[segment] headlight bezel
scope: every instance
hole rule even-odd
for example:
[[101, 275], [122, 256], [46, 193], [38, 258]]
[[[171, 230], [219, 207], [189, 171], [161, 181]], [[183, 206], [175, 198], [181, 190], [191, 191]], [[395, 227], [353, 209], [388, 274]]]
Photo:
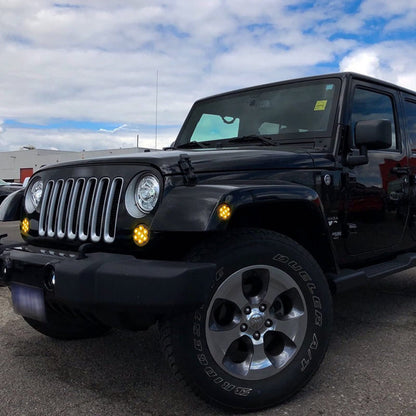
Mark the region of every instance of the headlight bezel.
[[40, 207], [44, 191], [44, 183], [40, 177], [35, 177], [30, 183], [26, 191], [25, 196], [25, 209], [27, 213], [31, 214], [36, 211], [40, 211]]
[[[137, 218], [142, 218], [155, 212], [159, 206], [163, 191], [163, 180], [161, 175], [156, 172], [150, 169], [146, 169], [135, 176], [130, 182], [126, 190], [125, 199], [125, 205], [128, 212], [132, 217]], [[151, 206], [141, 205], [138, 199], [138, 191], [140, 184], [144, 182], [147, 178], [151, 178], [151, 181], [158, 185], [157, 194]]]

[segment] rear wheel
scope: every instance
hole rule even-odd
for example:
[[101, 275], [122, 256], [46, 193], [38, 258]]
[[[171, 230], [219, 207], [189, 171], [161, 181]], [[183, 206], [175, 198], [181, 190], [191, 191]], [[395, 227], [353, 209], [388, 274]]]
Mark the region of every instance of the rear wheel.
[[273, 232], [257, 230], [229, 234], [226, 239], [218, 240], [199, 248], [192, 257], [195, 261], [209, 261], [217, 263], [217, 273], [206, 303], [193, 313], [177, 317], [162, 324], [162, 340], [166, 355], [173, 370], [180, 375], [189, 386], [205, 399], [229, 409], [240, 410], [257, 410], [274, 405], [287, 399], [305, 385], [319, 367], [327, 349], [332, 319], [332, 301], [327, 282], [319, 266], [306, 250], [291, 239]]

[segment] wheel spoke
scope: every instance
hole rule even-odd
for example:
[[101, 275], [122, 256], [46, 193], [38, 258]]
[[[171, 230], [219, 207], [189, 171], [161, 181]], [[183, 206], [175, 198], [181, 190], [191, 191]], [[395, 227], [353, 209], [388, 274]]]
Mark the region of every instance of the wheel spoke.
[[250, 360], [249, 370], [252, 371], [261, 370], [270, 367], [272, 364], [265, 352], [263, 343], [259, 343], [261, 344], [254, 344], [253, 347], [253, 352], [251, 356], [251, 362]]
[[238, 308], [242, 309], [247, 303], [247, 299], [244, 295], [243, 291], [241, 275], [237, 275], [235, 279], [231, 279], [227, 280], [222, 284], [221, 291], [222, 297], [235, 304]]
[[277, 292], [271, 288], [272, 284], [269, 284], [268, 289], [262, 301], [263, 302], [269, 305], [272, 305], [277, 297], [283, 292], [281, 291]]
[[275, 330], [283, 334], [291, 340], [297, 345], [298, 338], [300, 337], [300, 334], [303, 334], [307, 324], [306, 315], [299, 315], [293, 318], [278, 320], [277, 322]]
[[230, 329], [219, 330], [219, 329], [214, 330], [210, 330], [210, 336], [215, 346], [216, 353], [223, 357], [225, 356], [231, 344], [236, 340], [242, 336], [240, 331], [239, 324]]
[[273, 365], [276, 369], [280, 369], [286, 365], [287, 363], [293, 356], [296, 353], [297, 347], [293, 341], [292, 341], [283, 334], [278, 332], [273, 332], [268, 334], [269, 335], [265, 341], [265, 351], [267, 356]]
[[228, 298], [230, 301], [234, 303], [241, 309], [247, 304], [247, 300], [244, 295], [242, 289], [241, 284]]
[[268, 284], [266, 292], [264, 297], [262, 301], [271, 305], [272, 305], [276, 298], [280, 296], [283, 293], [289, 290], [296, 288], [296, 283], [284, 273], [277, 269], [272, 269], [270, 272], [271, 278]]

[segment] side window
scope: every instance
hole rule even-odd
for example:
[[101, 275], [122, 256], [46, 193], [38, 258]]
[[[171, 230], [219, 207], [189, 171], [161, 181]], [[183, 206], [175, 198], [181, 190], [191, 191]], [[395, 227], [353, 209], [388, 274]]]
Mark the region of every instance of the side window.
[[203, 113], [196, 126], [190, 141], [195, 141], [199, 142], [204, 141], [217, 140], [227, 138], [232, 138], [238, 136], [240, 120], [238, 118], [230, 117], [224, 117], [217, 115]]
[[405, 103], [406, 121], [406, 125], [410, 144], [412, 151], [412, 153], [416, 154], [416, 102], [414, 102], [406, 100]]
[[354, 92], [353, 104], [351, 118], [351, 123], [352, 131], [354, 131], [355, 124], [359, 121], [379, 119], [386, 119], [391, 121], [392, 125], [392, 143], [391, 150], [395, 150], [398, 148], [397, 144], [394, 112], [392, 98], [388, 95], [360, 88], [356, 88]]

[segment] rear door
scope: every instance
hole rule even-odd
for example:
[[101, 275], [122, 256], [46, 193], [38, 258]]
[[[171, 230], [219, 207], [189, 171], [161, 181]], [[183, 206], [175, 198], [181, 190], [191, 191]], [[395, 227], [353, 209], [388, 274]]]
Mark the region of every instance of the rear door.
[[409, 201], [410, 205], [409, 228], [413, 240], [416, 240], [416, 95], [404, 94], [404, 109], [406, 133], [409, 146], [409, 166], [410, 170]]

